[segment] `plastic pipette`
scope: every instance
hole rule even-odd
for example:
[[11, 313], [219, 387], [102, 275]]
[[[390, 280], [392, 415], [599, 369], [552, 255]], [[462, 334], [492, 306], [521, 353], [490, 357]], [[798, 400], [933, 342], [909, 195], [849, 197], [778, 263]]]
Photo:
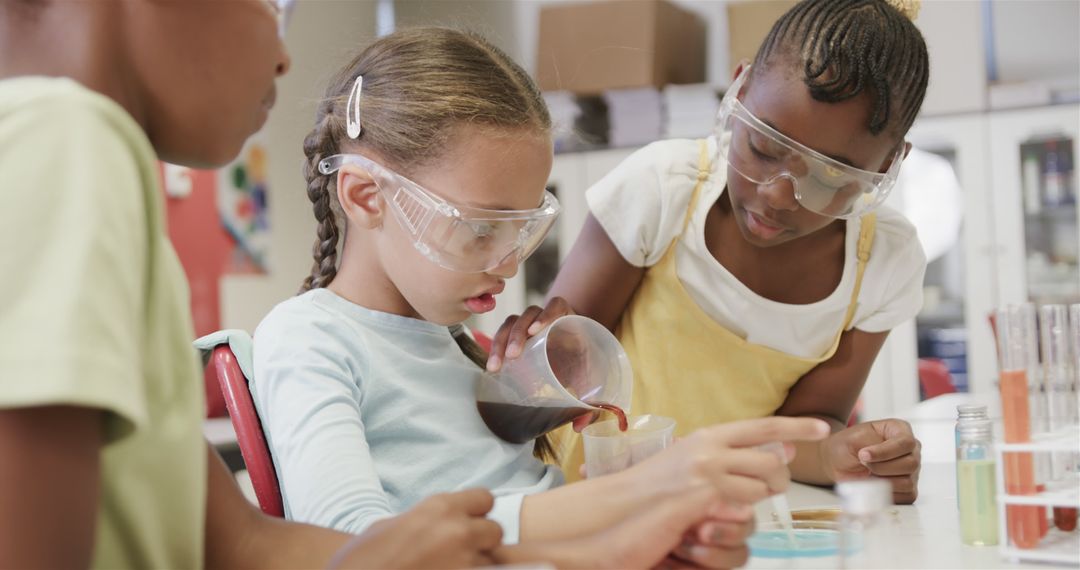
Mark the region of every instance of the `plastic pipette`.
[[[793, 551], [797, 548], [793, 521], [790, 508], [785, 494], [782, 493], [771, 496], [772, 505], [782, 527], [787, 535], [789, 544]], [[778, 456], [782, 461], [787, 462], [787, 455], [782, 443], [778, 442], [771, 442], [758, 447], [763, 451], [770, 452]]]

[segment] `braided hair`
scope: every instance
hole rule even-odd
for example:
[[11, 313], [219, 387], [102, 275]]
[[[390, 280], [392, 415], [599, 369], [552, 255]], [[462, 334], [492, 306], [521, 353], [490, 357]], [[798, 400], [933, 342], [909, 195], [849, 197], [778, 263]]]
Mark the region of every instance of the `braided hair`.
[[[318, 227], [312, 251], [314, 260], [310, 274], [304, 279], [300, 293], [329, 285], [336, 276], [341, 237], [345, 234], [345, 217], [337, 198], [336, 175], [323, 175], [318, 168], [319, 162], [330, 155], [366, 149], [378, 155], [387, 166], [405, 175], [441, 157], [457, 127], [468, 125], [529, 134], [551, 132], [551, 119], [540, 92], [527, 73], [502, 51], [478, 35], [442, 27], [421, 27], [397, 31], [370, 44], [332, 79], [316, 115], [316, 125], [303, 141], [305, 160], [303, 171]], [[345, 113], [349, 93], [357, 76], [364, 76], [360, 102], [361, 134], [357, 140], [347, 137]], [[454, 327], [454, 339], [467, 357], [483, 369], [488, 356], [471, 336]], [[534, 454], [543, 459], [555, 459], [554, 447], [545, 435], [535, 441]]]
[[757, 73], [778, 62], [802, 66], [803, 80], [815, 100], [830, 103], [847, 100], [866, 92], [871, 96], [872, 110], [867, 127], [874, 136], [886, 130], [901, 136], [910, 128], [923, 102], [929, 78], [928, 54], [922, 35], [907, 14], [894, 5], [899, 0], [803, 0], [787, 12], [775, 23], [756, 54], [752, 72]]
[[316, 127], [304, 138], [303, 147], [306, 160], [303, 165], [303, 173], [307, 183], [307, 196], [312, 203], [317, 224], [317, 235], [312, 251], [314, 262], [310, 274], [305, 278], [300, 292], [327, 286], [336, 277], [337, 269], [338, 243], [343, 230], [338, 224], [338, 211], [340, 207], [336, 199], [336, 180], [333, 176], [322, 175], [319, 171], [319, 162], [324, 158], [337, 152], [338, 144], [338, 131], [335, 127], [336, 109], [335, 99], [328, 99], [320, 105], [317, 115]]
[[[354, 58], [331, 81], [317, 112], [315, 127], [304, 140], [305, 163], [303, 170], [318, 226], [313, 252], [314, 261], [310, 275], [304, 280], [301, 292], [328, 285], [336, 275], [339, 241], [344, 232], [344, 217], [336, 196], [336, 176], [320, 174], [317, 163], [331, 154], [366, 149], [374, 152], [394, 170], [408, 176], [411, 171], [441, 157], [455, 129], [464, 124], [521, 132], [548, 133], [552, 122], [540, 92], [528, 75], [507, 55], [478, 35], [448, 28], [422, 27], [398, 31], [375, 41]], [[364, 76], [360, 108], [362, 131], [358, 140], [352, 140], [346, 134], [345, 106], [356, 76]]]

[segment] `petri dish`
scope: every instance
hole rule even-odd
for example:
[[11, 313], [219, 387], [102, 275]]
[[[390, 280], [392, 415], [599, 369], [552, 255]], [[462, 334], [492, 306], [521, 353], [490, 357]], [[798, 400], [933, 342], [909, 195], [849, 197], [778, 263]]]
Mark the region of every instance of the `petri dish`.
[[[747, 540], [752, 556], [762, 558], [811, 558], [838, 555], [840, 544], [839, 524], [830, 521], [812, 520], [795, 520], [794, 525], [794, 545], [791, 541], [787, 533], [778, 522], [766, 522], [759, 525], [757, 531]], [[849, 543], [846, 547], [849, 551], [857, 550], [859, 545]]]

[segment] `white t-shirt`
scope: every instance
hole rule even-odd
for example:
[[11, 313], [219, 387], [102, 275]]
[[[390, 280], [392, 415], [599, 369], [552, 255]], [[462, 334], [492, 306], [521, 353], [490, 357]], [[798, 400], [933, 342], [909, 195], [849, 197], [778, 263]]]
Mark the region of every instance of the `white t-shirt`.
[[[762, 297], [745, 286], [713, 257], [705, 244], [704, 233], [706, 215], [725, 190], [727, 169], [723, 158], [718, 158], [715, 138], [708, 138], [711, 173], [703, 185], [689, 225], [676, 246], [676, 271], [688, 293], [701, 309], [720, 324], [748, 341], [801, 357], [817, 358], [829, 349], [844, 320], [856, 280], [856, 250], [861, 224], [859, 219], [847, 221], [845, 265], [840, 285], [825, 299], [806, 305], [783, 304]], [[650, 267], [658, 263], [680, 231], [696, 183], [699, 152], [697, 140], [670, 140], [653, 143], [638, 151], [586, 192], [588, 207], [624, 258], [635, 267]], [[922, 303], [922, 282], [927, 262], [913, 226], [901, 214], [885, 206], [877, 209], [876, 233], [853, 320], [853, 327], [868, 332], [885, 332], [919, 313]]]

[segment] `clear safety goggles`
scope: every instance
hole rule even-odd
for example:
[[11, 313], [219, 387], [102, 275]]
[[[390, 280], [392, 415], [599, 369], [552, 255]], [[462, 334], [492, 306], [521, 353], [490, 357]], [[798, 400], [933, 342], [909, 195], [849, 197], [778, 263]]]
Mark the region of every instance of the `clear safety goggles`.
[[864, 170], [840, 162], [822, 154], [784, 135], [757, 118], [739, 101], [738, 96], [749, 75], [750, 66], [746, 66], [725, 95], [718, 114], [716, 130], [721, 156], [725, 156], [730, 167], [747, 180], [762, 185], [772, 184], [786, 178], [791, 184], [796, 199], [801, 206], [818, 214], [843, 219], [858, 217], [872, 210], [883, 202], [894, 187], [903, 157], [904, 145], [900, 145], [887, 171], [883, 173]]
[[519, 264], [535, 251], [554, 225], [561, 208], [554, 195], [546, 190], [539, 208], [527, 210], [494, 210], [455, 205], [432, 193], [416, 183], [360, 155], [354, 154], [338, 154], [319, 161], [319, 171], [327, 176], [347, 164], [357, 165], [370, 174], [377, 187], [384, 195], [401, 226], [409, 233], [417, 250], [430, 260], [443, 268], [458, 272], [479, 273], [499, 267], [513, 256]]

